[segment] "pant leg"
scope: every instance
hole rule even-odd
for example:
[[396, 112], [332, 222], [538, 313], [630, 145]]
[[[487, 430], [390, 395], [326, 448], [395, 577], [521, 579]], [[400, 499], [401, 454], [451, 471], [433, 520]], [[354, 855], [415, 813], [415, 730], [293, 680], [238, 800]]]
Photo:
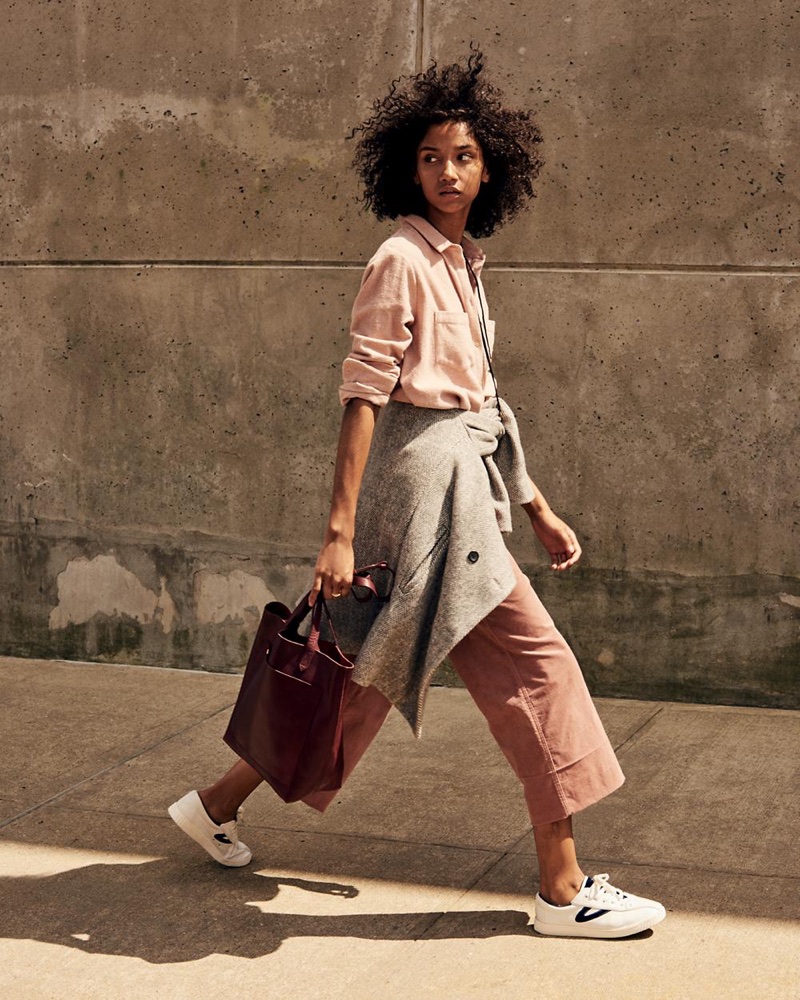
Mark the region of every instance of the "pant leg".
[[527, 579], [514, 561], [517, 583], [512, 593], [455, 647], [449, 658], [488, 723], [492, 733], [522, 784], [532, 823], [538, 825], [562, 819], [589, 806], [622, 785], [624, 777], [595, 708], [576, 659]]
[[[379, 731], [391, 707], [391, 702], [374, 687], [351, 684], [343, 711], [343, 741], [344, 767], [342, 785], [346, 781]], [[301, 801], [322, 813], [338, 794], [339, 790], [313, 792]]]

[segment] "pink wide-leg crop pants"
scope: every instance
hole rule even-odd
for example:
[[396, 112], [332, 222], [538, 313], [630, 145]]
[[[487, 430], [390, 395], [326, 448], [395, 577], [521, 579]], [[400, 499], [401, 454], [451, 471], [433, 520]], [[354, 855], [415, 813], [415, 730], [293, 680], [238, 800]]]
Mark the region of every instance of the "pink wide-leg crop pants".
[[[521, 782], [533, 826], [558, 821], [587, 807], [617, 789], [625, 779], [589, 694], [577, 660], [525, 576], [513, 560], [517, 581], [512, 593], [473, 629], [450, 653], [450, 660], [486, 720], [494, 737]], [[345, 781], [378, 732], [392, 705], [376, 688], [353, 685], [344, 712]], [[323, 812], [339, 792], [315, 792], [303, 800], [311, 807]]]

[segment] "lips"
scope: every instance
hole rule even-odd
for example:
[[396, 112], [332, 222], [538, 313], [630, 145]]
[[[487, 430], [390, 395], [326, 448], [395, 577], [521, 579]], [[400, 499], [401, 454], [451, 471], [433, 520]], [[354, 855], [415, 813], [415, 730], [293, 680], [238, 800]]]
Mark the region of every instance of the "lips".
[[443, 196], [457, 196], [461, 193], [458, 189], [452, 188], [448, 188], [440, 191], [439, 194]]

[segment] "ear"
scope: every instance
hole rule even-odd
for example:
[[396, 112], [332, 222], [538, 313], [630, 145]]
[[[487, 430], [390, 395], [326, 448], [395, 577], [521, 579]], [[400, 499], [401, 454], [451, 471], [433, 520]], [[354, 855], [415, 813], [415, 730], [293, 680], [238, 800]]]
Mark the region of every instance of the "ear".
[[415, 171], [413, 176], [413, 180], [416, 185], [420, 185], [421, 183], [418, 172], [419, 171]]
[[482, 173], [481, 178], [482, 183], [488, 183], [490, 180], [490, 174], [487, 168], [484, 166]]

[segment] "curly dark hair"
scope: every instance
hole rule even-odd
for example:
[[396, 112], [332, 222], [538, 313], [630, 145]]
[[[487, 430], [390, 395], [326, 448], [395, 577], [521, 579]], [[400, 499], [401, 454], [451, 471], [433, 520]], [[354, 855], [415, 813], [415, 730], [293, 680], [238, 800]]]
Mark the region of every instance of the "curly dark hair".
[[419, 185], [414, 182], [417, 148], [431, 125], [454, 121], [466, 124], [481, 147], [490, 178], [472, 204], [466, 227], [475, 238], [490, 236], [500, 225], [513, 218], [535, 193], [533, 183], [543, 164], [537, 148], [543, 139], [530, 111], [505, 108], [500, 91], [482, 78], [485, 60], [480, 49], [472, 48], [466, 67], [457, 63], [439, 68], [435, 62], [424, 72], [394, 81], [387, 96], [374, 102], [372, 116], [351, 131], [351, 139], [359, 134], [353, 163], [364, 185], [363, 203], [381, 220], [411, 213], [426, 215], [426, 204]]

